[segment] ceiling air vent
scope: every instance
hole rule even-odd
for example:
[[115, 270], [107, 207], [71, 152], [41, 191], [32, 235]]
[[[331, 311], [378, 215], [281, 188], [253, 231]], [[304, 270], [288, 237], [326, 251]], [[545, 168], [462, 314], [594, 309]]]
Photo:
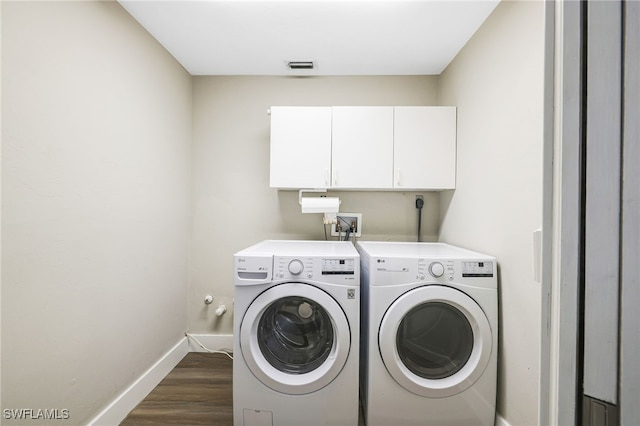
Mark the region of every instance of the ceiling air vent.
[[288, 62], [288, 67], [293, 70], [309, 70], [314, 69], [314, 63], [311, 61], [292, 61]]

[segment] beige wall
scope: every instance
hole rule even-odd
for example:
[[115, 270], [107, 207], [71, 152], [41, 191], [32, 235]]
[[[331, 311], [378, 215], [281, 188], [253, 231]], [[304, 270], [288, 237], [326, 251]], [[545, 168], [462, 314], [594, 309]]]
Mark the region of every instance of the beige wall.
[[441, 102], [458, 105], [458, 170], [456, 190], [443, 193], [440, 202], [441, 216], [440, 239], [494, 255], [499, 262], [500, 304], [500, 329], [498, 411], [511, 425], [538, 425], [539, 354], [540, 350], [540, 285], [533, 279], [533, 231], [542, 225], [543, 69], [543, 1], [507, 1], [501, 3], [490, 17], [441, 76]]
[[[195, 77], [193, 85], [193, 161], [192, 206], [193, 222], [190, 259], [189, 330], [195, 333], [231, 334], [232, 330], [232, 311], [219, 319], [213, 313], [218, 302], [207, 308], [202, 301], [210, 293], [229, 307], [233, 294], [233, 252], [265, 239], [323, 239], [322, 215], [316, 214], [301, 214], [297, 191], [280, 191], [269, 188], [269, 141], [270, 119], [266, 111], [272, 105], [436, 105], [438, 96], [438, 78], [430, 76], [407, 77]], [[363, 239], [416, 240], [417, 212], [415, 206], [415, 192], [329, 192], [342, 198], [341, 211], [363, 213]], [[438, 232], [438, 197], [436, 193], [425, 193], [425, 207], [423, 213], [423, 240], [435, 240]]]
[[[84, 424], [180, 340], [187, 325], [187, 276], [190, 139], [191, 135], [191, 77], [115, 2], [2, 2], [2, 408], [67, 409], [72, 418], [55, 424]], [[15, 423], [3, 418], [2, 425]]]

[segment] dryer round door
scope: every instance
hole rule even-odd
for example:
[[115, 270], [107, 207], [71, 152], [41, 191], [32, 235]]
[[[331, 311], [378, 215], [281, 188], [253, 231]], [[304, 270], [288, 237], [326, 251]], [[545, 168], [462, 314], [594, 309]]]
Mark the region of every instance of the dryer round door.
[[256, 377], [267, 386], [281, 393], [298, 395], [311, 393], [324, 387], [336, 378], [345, 364], [349, 353], [351, 340], [350, 329], [347, 318], [339, 305], [330, 295], [316, 287], [301, 283], [286, 283], [271, 288], [260, 294], [251, 304], [244, 315], [240, 328], [240, 343], [242, 355], [248, 367]]
[[492, 333], [490, 325], [483, 311], [473, 299], [461, 291], [448, 287], [433, 285], [416, 288], [405, 293], [393, 302], [383, 317], [380, 327], [378, 344], [383, 361], [389, 373], [402, 387], [418, 395], [428, 397], [448, 397], [461, 392], [468, 388], [481, 376], [489, 361], [492, 349]]

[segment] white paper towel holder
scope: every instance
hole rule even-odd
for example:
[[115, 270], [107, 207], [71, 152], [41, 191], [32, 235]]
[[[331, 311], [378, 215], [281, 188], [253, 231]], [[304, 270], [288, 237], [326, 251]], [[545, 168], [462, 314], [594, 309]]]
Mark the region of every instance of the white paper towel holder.
[[339, 210], [340, 199], [337, 197], [311, 197], [303, 198], [303, 192], [327, 193], [327, 189], [299, 189], [299, 203], [301, 206], [302, 213], [337, 213]]

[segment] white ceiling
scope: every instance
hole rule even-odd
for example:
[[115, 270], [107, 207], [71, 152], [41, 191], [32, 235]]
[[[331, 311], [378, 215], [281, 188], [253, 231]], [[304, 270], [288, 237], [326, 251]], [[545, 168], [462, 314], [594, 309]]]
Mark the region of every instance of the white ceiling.
[[[498, 4], [498, 0], [219, 0], [119, 0], [122, 6], [145, 28], [193, 75], [436, 75], [441, 73]], [[315, 70], [293, 71], [286, 66], [288, 61], [314, 61]]]

